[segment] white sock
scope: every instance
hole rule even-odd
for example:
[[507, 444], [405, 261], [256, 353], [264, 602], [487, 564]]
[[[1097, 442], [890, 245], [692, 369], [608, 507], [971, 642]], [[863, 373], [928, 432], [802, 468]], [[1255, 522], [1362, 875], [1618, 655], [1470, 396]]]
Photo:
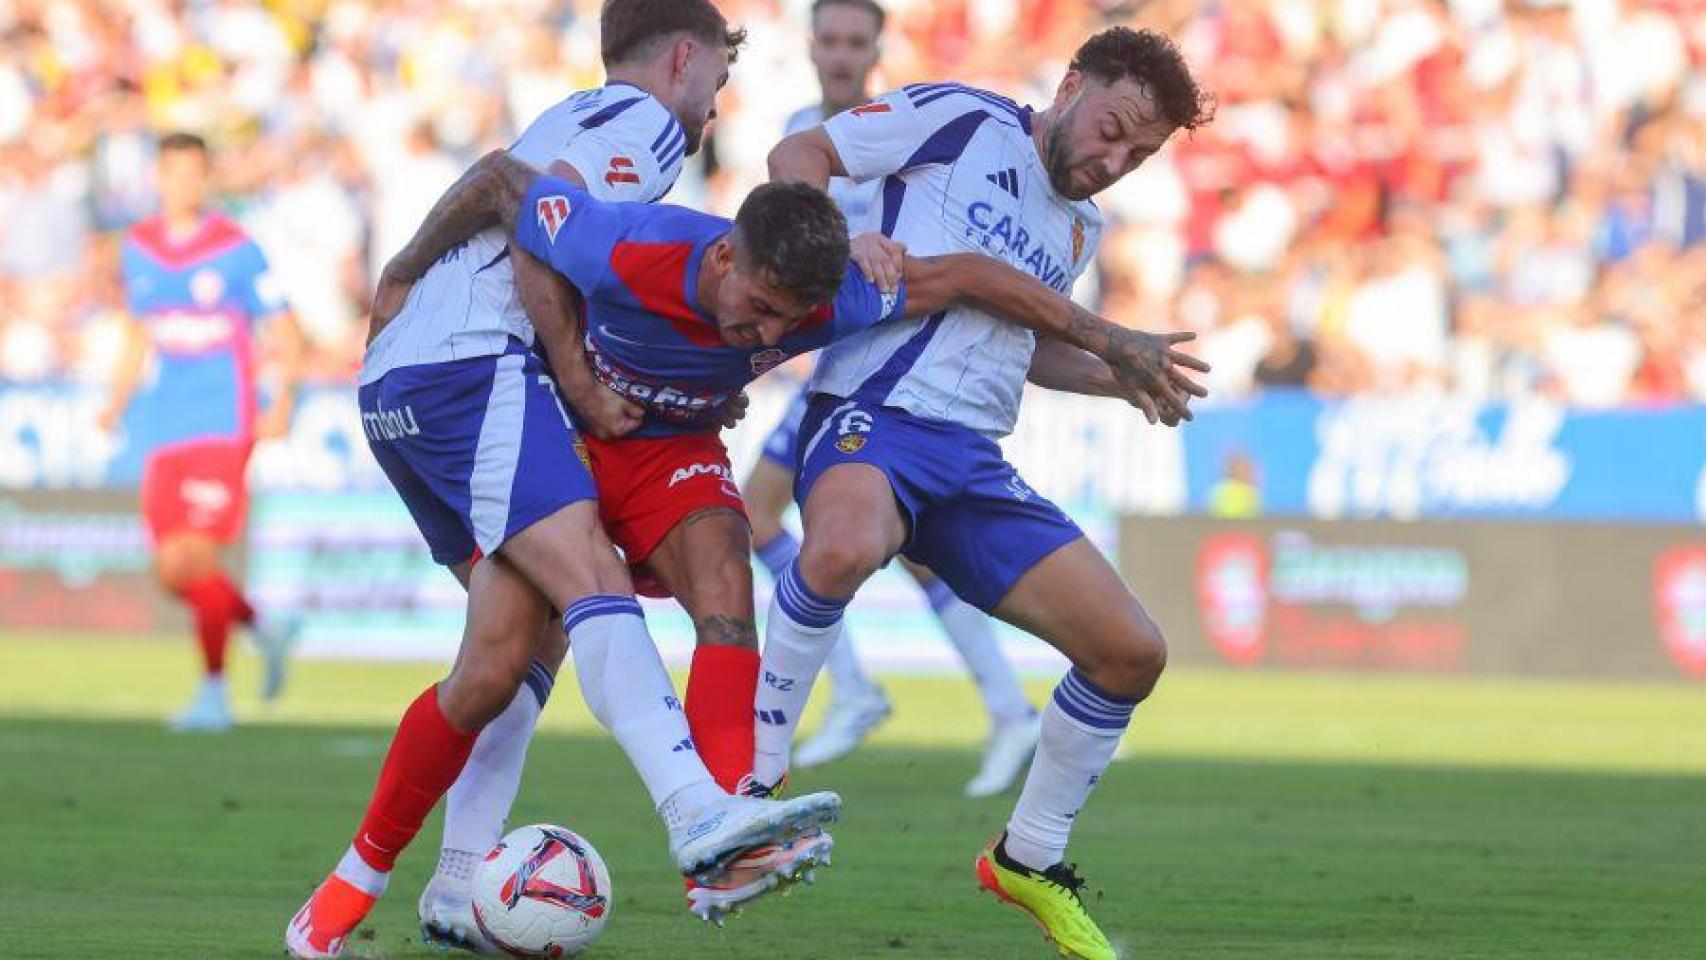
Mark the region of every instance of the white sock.
[[768, 613], [755, 708], [755, 747], [754, 780], [773, 786], [786, 774], [793, 736], [817, 676], [841, 633], [842, 615], [847, 601], [820, 597], [805, 585], [795, 562], [779, 580]]
[[851, 700], [864, 700], [873, 699], [882, 695], [881, 689], [865, 673], [857, 655], [852, 637], [843, 629], [838, 640], [831, 647], [825, 667], [833, 686], [834, 695], [838, 698], [847, 698]]
[[1035, 709], [1026, 697], [1015, 672], [1001, 648], [987, 615], [959, 598], [938, 578], [925, 588], [925, 593], [944, 630], [974, 678], [993, 726], [1027, 720], [1035, 714]]
[[368, 864], [351, 844], [334, 871], [334, 875], [367, 894], [376, 898], [382, 896], [388, 884], [389, 872], [379, 871]]
[[633, 598], [597, 594], [572, 604], [563, 617], [579, 684], [589, 709], [617, 740], [644, 783], [656, 808], [685, 788], [713, 781], [695, 749], [680, 700], [645, 625], [640, 607]]
[[507, 708], [480, 732], [467, 764], [447, 794], [441, 855], [435, 878], [454, 889], [465, 889], [470, 878], [463, 867], [467, 855], [478, 861], [500, 840], [520, 785], [527, 751], [534, 729], [554, 684], [554, 678], [545, 665], [535, 660], [530, 666], [523, 685]]
[[1074, 667], [1059, 684], [1042, 714], [1041, 740], [1008, 826], [1004, 847], [1009, 857], [1040, 872], [1063, 860], [1072, 823], [1109, 764], [1128, 724], [1136, 702], [1115, 698], [1094, 687]]

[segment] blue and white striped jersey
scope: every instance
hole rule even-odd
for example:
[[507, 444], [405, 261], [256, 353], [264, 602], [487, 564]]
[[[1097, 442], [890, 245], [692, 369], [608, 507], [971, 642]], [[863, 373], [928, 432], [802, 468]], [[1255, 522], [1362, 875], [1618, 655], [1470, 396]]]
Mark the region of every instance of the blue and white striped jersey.
[[[880, 183], [876, 226], [918, 256], [980, 251], [1036, 276], [1065, 296], [1094, 258], [1104, 223], [1093, 202], [1068, 200], [1054, 191], [1031, 135], [1031, 110], [997, 94], [957, 84], [920, 84], [907, 87], [829, 119], [824, 125], [852, 179]], [[968, 307], [958, 306], [926, 318], [896, 321], [833, 344], [822, 353], [811, 389], [901, 409], [923, 418], [962, 424], [994, 439], [1007, 435], [1014, 426], [1035, 341], [1034, 334]]]
[[[413, 288], [403, 310], [368, 348], [359, 382], [370, 384], [394, 368], [501, 354], [512, 336], [531, 346], [535, 335], [516, 291], [505, 233], [494, 227], [446, 253]], [[680, 174], [687, 147], [687, 135], [671, 113], [646, 91], [626, 83], [612, 83], [600, 88], [578, 92], [541, 114], [509, 149], [514, 156], [544, 171], [556, 160], [565, 161], [580, 174], [589, 193], [601, 200], [654, 202], [667, 194]]]

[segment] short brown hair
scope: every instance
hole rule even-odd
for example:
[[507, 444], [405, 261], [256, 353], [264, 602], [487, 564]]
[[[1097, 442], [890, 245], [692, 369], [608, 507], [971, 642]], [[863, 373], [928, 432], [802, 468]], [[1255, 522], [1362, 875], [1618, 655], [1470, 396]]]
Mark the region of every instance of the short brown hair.
[[1091, 37], [1075, 52], [1070, 68], [1108, 85], [1126, 78], [1134, 79], [1153, 96], [1165, 119], [1177, 128], [1193, 130], [1213, 119], [1215, 105], [1214, 95], [1201, 90], [1177, 46], [1166, 36], [1150, 30], [1134, 30], [1124, 26], [1110, 28]]
[[732, 239], [743, 266], [813, 306], [832, 300], [844, 280], [850, 255], [847, 222], [839, 209], [824, 191], [801, 182], [771, 182], [753, 189], [737, 212]]
[[662, 44], [675, 35], [685, 33], [706, 44], [726, 46], [732, 63], [746, 39], [745, 29], [731, 29], [722, 13], [708, 0], [605, 0], [600, 21], [602, 59], [606, 67], [627, 63], [654, 55]]
[[209, 154], [209, 148], [204, 138], [197, 134], [185, 131], [176, 131], [167, 134], [159, 142], [156, 150], [160, 153], [179, 151], [193, 151], [201, 153], [205, 156]]
[[887, 14], [884, 8], [875, 0], [814, 0], [811, 9], [811, 15], [814, 20], [819, 12], [827, 7], [840, 5], [862, 10], [872, 15], [875, 19], [877, 33], [882, 33], [886, 23]]

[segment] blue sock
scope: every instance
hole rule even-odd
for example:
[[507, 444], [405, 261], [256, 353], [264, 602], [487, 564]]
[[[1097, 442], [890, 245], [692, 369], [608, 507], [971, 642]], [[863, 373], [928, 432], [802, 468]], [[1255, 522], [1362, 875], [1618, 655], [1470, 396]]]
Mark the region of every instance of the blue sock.
[[755, 552], [758, 558], [775, 578], [779, 580], [799, 553], [799, 542], [784, 529], [774, 538], [766, 543], [755, 546]]

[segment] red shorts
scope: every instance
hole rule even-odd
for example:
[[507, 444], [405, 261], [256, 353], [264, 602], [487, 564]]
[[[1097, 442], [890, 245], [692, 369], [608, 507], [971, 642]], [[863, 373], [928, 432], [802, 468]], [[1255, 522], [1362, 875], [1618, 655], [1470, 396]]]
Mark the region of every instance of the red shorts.
[[[634, 569], [640, 567], [666, 537], [682, 520], [705, 509], [726, 508], [745, 516], [744, 506], [724, 444], [715, 433], [698, 433], [656, 438], [638, 438], [603, 441], [584, 434], [580, 437], [598, 489], [600, 513], [607, 534]], [[649, 596], [668, 596], [656, 579], [636, 571], [636, 591]]]
[[225, 545], [235, 542], [242, 530], [247, 508], [246, 467], [252, 447], [250, 440], [205, 440], [172, 445], [150, 456], [144, 466], [141, 487], [142, 517], [155, 544], [176, 533], [201, 533]]

